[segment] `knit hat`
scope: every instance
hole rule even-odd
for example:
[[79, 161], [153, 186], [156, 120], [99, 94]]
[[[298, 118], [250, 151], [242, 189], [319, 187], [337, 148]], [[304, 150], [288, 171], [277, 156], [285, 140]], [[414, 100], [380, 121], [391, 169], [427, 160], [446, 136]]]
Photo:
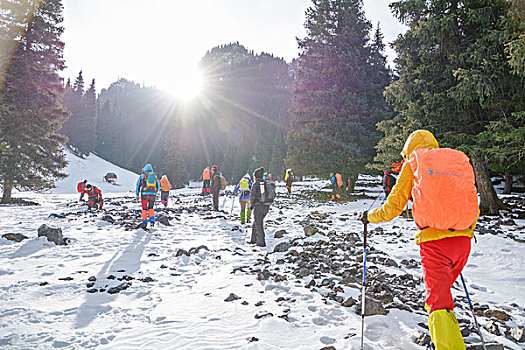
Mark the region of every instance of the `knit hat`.
[[265, 169], [261, 167], [261, 168], [256, 169], [253, 174], [254, 178], [259, 179], [263, 179], [263, 175], [265, 171]]
[[218, 166], [217, 165], [213, 165], [211, 169], [214, 173], [215, 172], [218, 170]]

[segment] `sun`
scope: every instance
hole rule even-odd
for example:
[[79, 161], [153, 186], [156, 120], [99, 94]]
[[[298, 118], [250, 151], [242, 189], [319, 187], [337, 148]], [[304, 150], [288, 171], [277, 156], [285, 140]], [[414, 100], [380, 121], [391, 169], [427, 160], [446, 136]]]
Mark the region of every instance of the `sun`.
[[202, 88], [203, 82], [202, 72], [195, 66], [188, 65], [184, 67], [179, 66], [178, 68], [167, 74], [166, 78], [168, 79], [160, 88], [171, 94], [175, 99], [186, 100], [197, 97], [200, 93]]

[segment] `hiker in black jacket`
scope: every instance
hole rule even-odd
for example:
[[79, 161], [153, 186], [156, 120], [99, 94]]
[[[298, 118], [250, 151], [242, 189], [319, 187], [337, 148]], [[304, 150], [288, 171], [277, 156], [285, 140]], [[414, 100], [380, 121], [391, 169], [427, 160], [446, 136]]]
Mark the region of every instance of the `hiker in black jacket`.
[[256, 244], [261, 247], [266, 246], [263, 222], [265, 217], [269, 211], [270, 203], [263, 202], [265, 197], [266, 181], [263, 180], [264, 168], [257, 168], [253, 174], [255, 181], [252, 186], [251, 190], [250, 199], [251, 209], [254, 214], [254, 222], [252, 226], [252, 235], [249, 244]]

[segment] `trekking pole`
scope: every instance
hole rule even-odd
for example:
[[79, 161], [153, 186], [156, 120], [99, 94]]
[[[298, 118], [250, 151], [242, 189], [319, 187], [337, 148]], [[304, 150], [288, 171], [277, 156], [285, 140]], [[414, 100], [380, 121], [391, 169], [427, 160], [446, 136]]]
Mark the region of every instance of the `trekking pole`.
[[232, 205], [229, 218], [231, 221], [234, 206], [235, 198], [236, 198], [235, 193], [233, 196]]
[[362, 292], [361, 315], [362, 321], [361, 344], [361, 350], [365, 349], [364, 348], [364, 331], [365, 309], [365, 299], [366, 277], [366, 264], [367, 230], [367, 224], [368, 223], [364, 222], [364, 232], [363, 255], [363, 271], [362, 288]]
[[481, 340], [482, 344], [484, 350], [487, 350], [486, 347], [483, 336], [482, 335], [474, 310], [473, 305], [470, 298], [462, 273], [460, 273], [461, 280], [466, 294], [469, 305], [474, 321], [476, 328]]

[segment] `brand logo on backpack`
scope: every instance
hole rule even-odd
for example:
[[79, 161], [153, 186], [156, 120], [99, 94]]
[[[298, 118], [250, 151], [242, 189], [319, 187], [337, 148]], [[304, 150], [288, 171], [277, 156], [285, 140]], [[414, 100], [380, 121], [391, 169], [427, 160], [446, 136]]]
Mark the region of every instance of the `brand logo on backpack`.
[[463, 175], [449, 173], [437, 172], [436, 170], [436, 172], [431, 169], [428, 170], [429, 175], [434, 175], [449, 176], [460, 177]]

